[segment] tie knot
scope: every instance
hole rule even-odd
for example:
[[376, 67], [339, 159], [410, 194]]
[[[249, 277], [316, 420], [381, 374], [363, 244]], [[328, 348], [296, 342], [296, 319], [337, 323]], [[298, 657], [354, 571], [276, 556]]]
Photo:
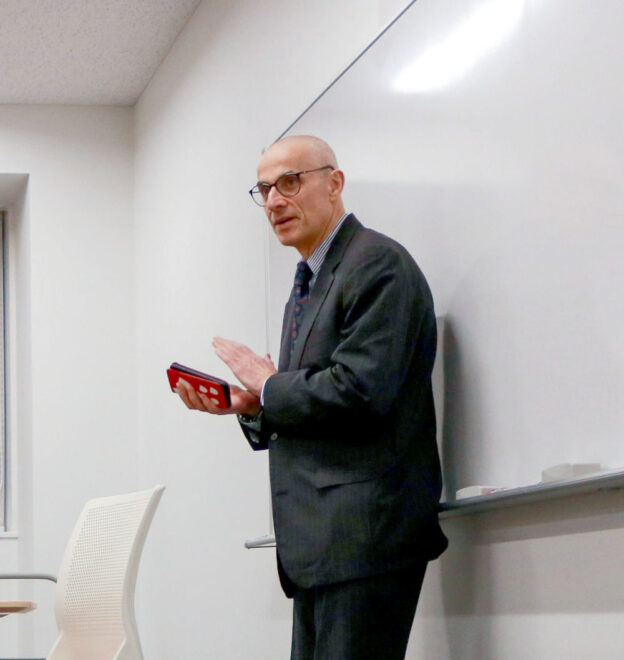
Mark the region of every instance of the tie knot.
[[306, 297], [308, 293], [310, 280], [312, 276], [312, 271], [306, 261], [300, 261], [297, 266], [294, 283], [295, 293], [295, 299], [300, 299]]
[[295, 282], [300, 285], [307, 284], [310, 280], [312, 275], [312, 271], [306, 261], [301, 261], [297, 264], [297, 268], [295, 278]]

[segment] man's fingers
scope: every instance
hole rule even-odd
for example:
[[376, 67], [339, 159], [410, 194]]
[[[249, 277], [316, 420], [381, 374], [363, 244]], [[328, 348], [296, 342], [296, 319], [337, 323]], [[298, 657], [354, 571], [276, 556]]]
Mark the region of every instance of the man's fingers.
[[276, 372], [275, 367], [268, 356], [261, 356], [242, 344], [216, 336], [213, 340], [213, 346], [219, 358], [224, 361], [238, 380], [256, 397], [260, 395], [263, 384], [267, 378]]
[[200, 392], [201, 393], [197, 393], [198, 398], [200, 399], [204, 410], [212, 414], [225, 414], [226, 410], [219, 407], [205, 394]]
[[187, 408], [192, 409], [192, 405], [189, 397], [189, 393], [192, 389], [188, 383], [182, 379], [178, 379], [175, 389], [176, 392]]
[[179, 379], [176, 385], [176, 391], [188, 409], [198, 410], [206, 412], [213, 412], [216, 408], [208, 398], [204, 397], [206, 400], [202, 400], [203, 395], [195, 391], [193, 387], [186, 381], [182, 379]]
[[231, 367], [238, 361], [245, 357], [253, 354], [251, 350], [244, 345], [218, 337], [213, 340], [213, 344], [217, 356], [229, 366]]
[[[180, 378], [176, 384], [175, 391], [188, 409], [211, 413], [220, 415], [227, 414], [231, 414], [233, 410], [218, 407], [207, 395], [197, 391], [186, 381]], [[240, 388], [236, 388], [241, 392]]]

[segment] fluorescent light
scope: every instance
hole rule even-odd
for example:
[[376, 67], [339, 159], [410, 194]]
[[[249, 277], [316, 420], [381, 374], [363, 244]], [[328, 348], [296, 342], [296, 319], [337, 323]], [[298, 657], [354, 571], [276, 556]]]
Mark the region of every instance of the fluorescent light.
[[520, 18], [525, 0], [490, 0], [475, 8], [466, 21], [449, 34], [441, 41], [418, 57], [414, 62], [406, 66], [395, 79], [393, 85], [395, 90], [405, 93], [415, 93], [435, 90], [447, 85], [464, 74], [482, 57], [497, 47], [513, 29]]

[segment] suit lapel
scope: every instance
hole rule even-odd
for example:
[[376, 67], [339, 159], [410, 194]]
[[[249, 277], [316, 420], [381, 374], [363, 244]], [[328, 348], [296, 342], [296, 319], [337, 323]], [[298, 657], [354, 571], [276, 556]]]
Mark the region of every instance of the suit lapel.
[[294, 308], [294, 301], [292, 292], [285, 306], [280, 345], [280, 350], [278, 366], [278, 371], [284, 371], [288, 370], [290, 358], [290, 342], [291, 344], [290, 330], [292, 323]]
[[[280, 368], [283, 360], [288, 363], [288, 371], [299, 368], [303, 352], [311, 330], [324, 301], [333, 284], [335, 276], [334, 272], [342, 260], [343, 254], [354, 235], [362, 226], [352, 213], [345, 220], [338, 233], [334, 239], [326, 256], [304, 311], [303, 321], [289, 362], [288, 356], [284, 354], [288, 343], [288, 333], [285, 329], [289, 327], [285, 325], [283, 330], [280, 354]], [[290, 300], [286, 313], [292, 315], [292, 305]]]

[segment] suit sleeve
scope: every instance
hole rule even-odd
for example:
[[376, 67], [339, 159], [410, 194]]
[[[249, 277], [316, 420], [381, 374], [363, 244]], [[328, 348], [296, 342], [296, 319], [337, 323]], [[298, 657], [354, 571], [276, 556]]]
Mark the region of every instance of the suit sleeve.
[[257, 417], [251, 420], [245, 419], [243, 415], [238, 415], [237, 417], [243, 433], [253, 450], [261, 450], [268, 449], [268, 439], [265, 427], [263, 431], [264, 414], [262, 410]]
[[319, 315], [330, 314], [336, 327], [331, 344], [314, 328], [309, 339], [315, 343], [304, 356], [306, 368], [276, 374], [269, 378], [265, 387], [264, 423], [280, 432], [307, 433], [357, 419], [359, 423], [385, 415], [392, 407], [409, 370], [413, 368], [414, 352], [418, 350], [419, 337], [427, 319], [435, 325], [432, 302], [428, 287], [418, 268], [409, 256], [392, 247], [375, 245], [362, 250], [355, 265], [335, 283], [341, 289], [332, 299], [337, 301], [335, 310], [321, 309]]

